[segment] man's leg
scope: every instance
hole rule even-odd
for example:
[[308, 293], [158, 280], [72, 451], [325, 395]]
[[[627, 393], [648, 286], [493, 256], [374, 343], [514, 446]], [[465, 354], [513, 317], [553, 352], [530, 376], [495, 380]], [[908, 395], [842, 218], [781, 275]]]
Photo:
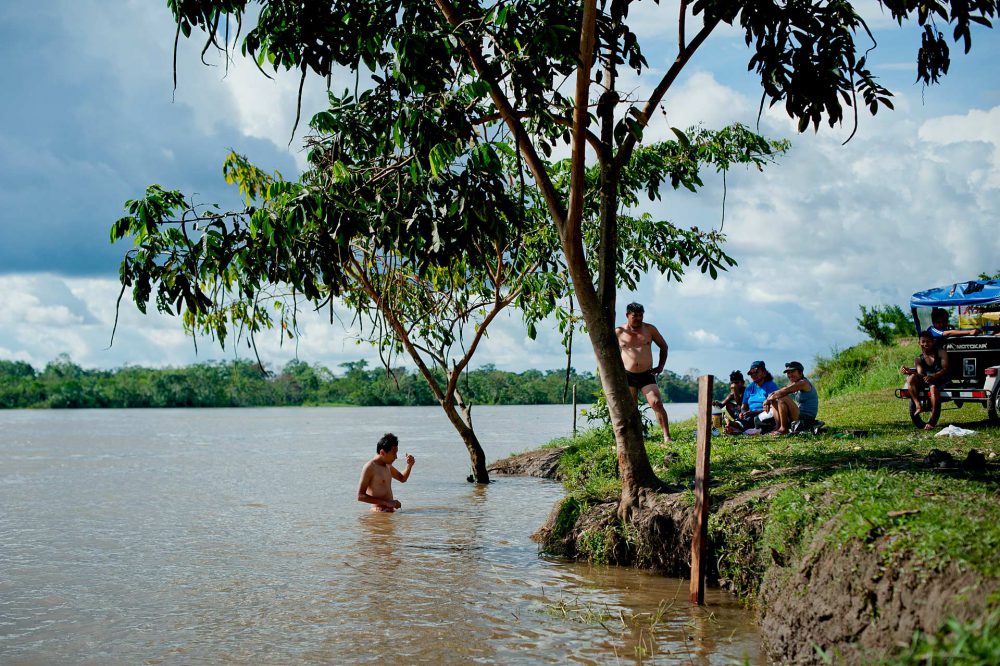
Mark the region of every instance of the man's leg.
[[650, 384], [641, 389], [662, 430], [665, 444], [672, 441], [669, 430], [669, 424], [668, 419], [657, 384]]
[[912, 402], [914, 406], [914, 414], [919, 414], [923, 411], [919, 398], [919, 394], [922, 383], [920, 376], [916, 374], [912, 374], [907, 377], [906, 385]]
[[786, 396], [779, 399], [774, 406], [774, 410], [777, 424], [777, 432], [784, 434], [789, 432], [791, 422], [799, 419], [799, 412], [798, 405], [790, 398]]

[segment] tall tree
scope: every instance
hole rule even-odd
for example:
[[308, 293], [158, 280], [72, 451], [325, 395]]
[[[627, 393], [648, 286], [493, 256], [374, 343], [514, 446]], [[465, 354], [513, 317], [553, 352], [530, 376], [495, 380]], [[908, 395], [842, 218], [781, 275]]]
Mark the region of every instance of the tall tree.
[[[370, 76], [371, 88], [356, 96], [339, 98], [331, 126], [357, 129], [357, 135], [335, 130], [348, 147], [370, 142], [389, 155], [404, 153], [415, 158], [407, 167], [415, 175], [422, 169], [444, 176], [439, 185], [421, 178], [402, 220], [387, 208], [372, 232], [408, 256], [421, 253], [443, 259], [471, 243], [497, 240], [504, 220], [485, 216], [474, 225], [461, 216], [437, 219], [471, 191], [456, 196], [455, 184], [474, 181], [484, 199], [505, 200], [493, 171], [481, 172], [468, 168], [476, 152], [499, 140], [516, 146], [523, 168], [510, 176], [530, 179], [539, 192], [558, 235], [572, 285], [596, 355], [615, 432], [623, 487], [620, 510], [625, 515], [642, 505], [643, 494], [660, 486], [645, 455], [639, 418], [627, 386], [614, 335], [614, 297], [622, 178], [654, 113], [683, 70], [718, 26], [726, 23], [743, 32], [751, 52], [749, 67], [761, 77], [762, 103], [781, 104], [802, 130], [843, 121], [845, 109], [891, 107], [890, 94], [867, 68], [868, 45], [854, 42], [859, 31], [872, 36], [853, 4], [845, 0], [682, 0], [678, 3], [676, 57], [664, 73], [649, 68], [628, 17], [633, 0], [513, 0], [455, 5], [450, 0], [322, 1], [260, 0], [257, 20], [242, 42], [242, 50], [263, 64], [328, 78], [343, 68]], [[937, 81], [950, 66], [948, 43], [937, 25], [953, 25], [953, 37], [971, 48], [971, 23], [989, 25], [1000, 9], [997, 0], [883, 0], [879, 3], [900, 23], [914, 20], [923, 34], [916, 60], [918, 78], [927, 84]], [[248, 16], [249, 0], [167, 0], [177, 22], [177, 34], [190, 35], [195, 27], [207, 33], [206, 48], [217, 41], [233, 16], [239, 24]], [[596, 262], [589, 263], [584, 241], [588, 143], [599, 169], [600, 245]], [[543, 159], [560, 143], [570, 148], [569, 189], [561, 193]], [[625, 67], [649, 79], [651, 92], [641, 101], [624, 94], [618, 78]], [[337, 213], [324, 210], [335, 230]], [[573, 81], [570, 95], [562, 91], [565, 80]], [[708, 260], [700, 267], [715, 272]]]

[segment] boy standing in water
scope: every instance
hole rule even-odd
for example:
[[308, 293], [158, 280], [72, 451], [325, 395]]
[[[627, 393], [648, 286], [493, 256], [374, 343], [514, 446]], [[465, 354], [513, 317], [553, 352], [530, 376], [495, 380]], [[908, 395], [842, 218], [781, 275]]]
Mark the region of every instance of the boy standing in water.
[[393, 465], [398, 456], [398, 439], [393, 433], [386, 433], [377, 443], [377, 455], [365, 464], [362, 470], [357, 496], [358, 501], [372, 504], [371, 512], [393, 512], [401, 507], [401, 503], [393, 498], [391, 483], [393, 478], [404, 484], [410, 475], [415, 459], [411, 454], [405, 454], [406, 466], [403, 472], [399, 472]]

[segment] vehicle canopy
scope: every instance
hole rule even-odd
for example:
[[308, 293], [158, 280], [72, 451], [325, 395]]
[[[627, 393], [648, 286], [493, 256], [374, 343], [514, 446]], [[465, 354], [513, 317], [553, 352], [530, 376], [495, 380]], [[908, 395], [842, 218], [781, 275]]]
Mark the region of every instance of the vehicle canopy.
[[1000, 280], [970, 280], [914, 293], [910, 300], [910, 305], [918, 332], [930, 326], [930, 313], [932, 308], [953, 308], [958, 310], [958, 328], [1000, 328]]

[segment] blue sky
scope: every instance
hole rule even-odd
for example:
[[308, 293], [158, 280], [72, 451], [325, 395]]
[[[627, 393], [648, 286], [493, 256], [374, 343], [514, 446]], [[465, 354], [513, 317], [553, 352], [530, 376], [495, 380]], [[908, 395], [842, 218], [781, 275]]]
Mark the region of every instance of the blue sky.
[[[117, 268], [125, 246], [108, 244], [108, 229], [126, 201], [154, 183], [196, 194], [201, 201], [232, 201], [221, 175], [222, 160], [233, 147], [262, 166], [292, 175], [302, 163], [298, 140], [287, 146], [294, 117], [295, 77], [267, 81], [249, 63], [237, 62], [229, 70], [201, 65], [197, 44], [181, 41], [176, 95], [171, 81], [173, 23], [161, 0], [49, 0], [40, 3], [15, 0], [0, 5], [0, 80], [6, 103], [0, 106], [0, 358], [29, 361], [39, 368], [62, 352], [85, 366], [170, 365], [250, 354], [244, 346], [223, 351], [202, 340], [198, 355], [176, 320], [153, 314], [144, 317], [126, 302], [114, 345], [108, 348], [118, 291]], [[978, 29], [970, 56], [953, 47], [951, 72], [942, 84], [925, 90], [913, 83], [918, 32], [900, 29], [871, 3], [863, 4], [879, 45], [869, 61], [896, 95], [896, 111], [861, 116], [858, 134], [844, 147], [849, 126], [799, 135], [779, 107], [766, 111], [760, 122], [762, 134], [792, 140], [792, 151], [763, 173], [735, 171], [728, 178], [725, 227], [738, 267], [715, 282], [694, 274], [678, 285], [647, 275], [636, 293], [622, 293], [620, 301], [641, 300], [671, 345], [670, 369], [725, 373], [761, 357], [774, 367], [794, 358], [810, 364], [815, 356], [860, 340], [855, 324], [859, 304], [904, 304], [913, 291], [999, 270], [997, 202], [1000, 195], [1000, 34]], [[649, 138], [667, 137], [668, 125], [755, 123], [760, 84], [745, 71], [749, 52], [731, 28], [708, 41], [666, 100], [667, 119], [650, 128]], [[277, 334], [257, 339], [264, 361], [278, 367], [293, 357], [329, 365], [378, 356], [339, 324], [307, 316], [301, 340], [281, 345]], [[565, 362], [557, 331], [541, 330], [537, 341], [528, 341], [515, 318], [500, 322], [477, 358], [511, 370], [558, 367]], [[722, 179], [712, 176], [700, 194], [668, 193], [648, 210], [682, 225], [719, 226], [722, 203]], [[669, 64], [675, 31], [668, 8], [648, 2], [637, 6], [649, 62], [661, 71]], [[324, 93], [317, 81], [305, 91], [304, 116], [321, 109]], [[573, 365], [592, 370], [592, 353], [581, 335]], [[634, 84], [639, 96], [654, 80], [649, 75]]]

